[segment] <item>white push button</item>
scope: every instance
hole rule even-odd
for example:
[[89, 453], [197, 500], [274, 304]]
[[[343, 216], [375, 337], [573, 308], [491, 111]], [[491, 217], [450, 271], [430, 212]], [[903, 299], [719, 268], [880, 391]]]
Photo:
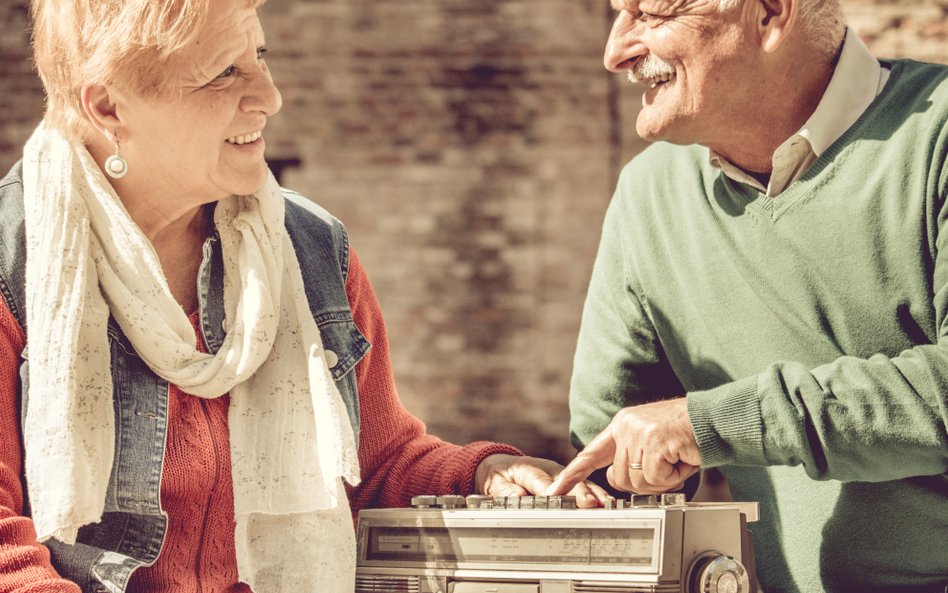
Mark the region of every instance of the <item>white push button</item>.
[[338, 355], [334, 352], [327, 349], [325, 352], [325, 357], [328, 368], [334, 368], [338, 364], [339, 360]]

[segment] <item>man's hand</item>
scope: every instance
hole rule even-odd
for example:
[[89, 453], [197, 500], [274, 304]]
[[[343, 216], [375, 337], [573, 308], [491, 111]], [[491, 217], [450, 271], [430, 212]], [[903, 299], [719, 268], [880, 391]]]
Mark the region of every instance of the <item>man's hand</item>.
[[[476, 469], [475, 483], [479, 493], [494, 496], [519, 496], [544, 493], [553, 481], [553, 477], [564, 468], [554, 461], [533, 457], [497, 454], [486, 457]], [[567, 488], [564, 488], [561, 494], [568, 494], [576, 497], [578, 508], [591, 508], [601, 506], [611, 497], [599, 486], [583, 481], [584, 476], [579, 478]]]
[[698, 471], [701, 462], [699, 450], [688, 417], [685, 397], [625, 408], [619, 411], [604, 431], [594, 438], [558, 476], [545, 493], [549, 495], [561, 494], [569, 490], [597, 469], [611, 465], [606, 473], [610, 484], [619, 490], [647, 494], [656, 494], [680, 489], [686, 479]]

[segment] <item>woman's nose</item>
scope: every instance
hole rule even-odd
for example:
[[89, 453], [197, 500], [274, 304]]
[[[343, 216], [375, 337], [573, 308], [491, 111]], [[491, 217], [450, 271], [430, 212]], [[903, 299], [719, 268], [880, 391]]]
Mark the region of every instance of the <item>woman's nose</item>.
[[242, 110], [247, 111], [255, 111], [262, 112], [268, 116], [276, 114], [282, 108], [282, 97], [279, 90], [273, 81], [268, 69], [265, 68], [256, 75], [254, 83], [242, 100], [241, 105]]

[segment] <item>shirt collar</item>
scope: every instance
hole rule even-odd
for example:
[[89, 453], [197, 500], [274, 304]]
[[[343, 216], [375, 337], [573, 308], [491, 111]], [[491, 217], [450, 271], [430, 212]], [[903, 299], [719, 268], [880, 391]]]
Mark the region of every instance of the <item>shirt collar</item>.
[[[819, 157], [858, 119], [879, 93], [887, 80], [889, 71], [880, 64], [859, 37], [851, 29], [847, 28], [841, 52], [829, 84], [816, 109], [800, 130], [784, 144], [790, 143], [798, 135], [806, 140], [815, 156]], [[710, 164], [735, 180], [752, 186], [761, 191], [768, 190], [761, 183], [712, 150], [708, 152]]]
[[851, 29], [847, 30], [840, 57], [830, 82], [817, 108], [798, 133], [809, 142], [816, 156], [821, 156], [847, 129], [853, 125], [875, 98], [881, 86], [880, 79], [885, 71], [863, 42]]

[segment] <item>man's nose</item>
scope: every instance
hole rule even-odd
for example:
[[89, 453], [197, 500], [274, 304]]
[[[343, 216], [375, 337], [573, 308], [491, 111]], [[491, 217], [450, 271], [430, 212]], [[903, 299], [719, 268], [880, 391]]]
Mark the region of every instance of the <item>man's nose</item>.
[[633, 17], [632, 13], [624, 10], [619, 13], [614, 22], [604, 51], [604, 67], [611, 72], [620, 72], [629, 70], [636, 60], [647, 53], [647, 49], [641, 41], [639, 33], [639, 21]]

